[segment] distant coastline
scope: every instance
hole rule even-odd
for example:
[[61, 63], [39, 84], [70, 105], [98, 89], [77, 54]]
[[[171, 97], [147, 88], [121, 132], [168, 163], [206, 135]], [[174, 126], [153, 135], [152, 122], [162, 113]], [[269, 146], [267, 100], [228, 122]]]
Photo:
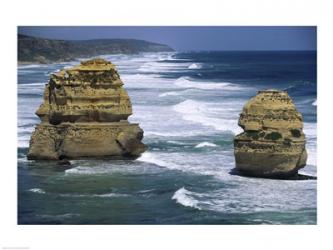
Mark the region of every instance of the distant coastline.
[[142, 52], [170, 52], [175, 51], [167, 45], [140, 40], [132, 39], [105, 39], [83, 40], [58, 40], [42, 38], [18, 34], [18, 65], [37, 63], [43, 64], [70, 61], [82, 57], [90, 57], [105, 54], [136, 54]]

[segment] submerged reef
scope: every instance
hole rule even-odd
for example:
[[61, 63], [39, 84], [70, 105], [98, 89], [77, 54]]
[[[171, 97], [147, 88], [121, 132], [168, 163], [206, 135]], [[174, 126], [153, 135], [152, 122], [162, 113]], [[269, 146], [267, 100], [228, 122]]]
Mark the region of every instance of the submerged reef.
[[236, 170], [242, 174], [250, 176], [280, 178], [295, 176], [300, 168], [306, 166], [307, 154], [305, 146], [306, 142], [305, 136], [303, 132], [303, 121], [302, 116], [297, 110], [287, 92], [276, 90], [263, 90], [258, 92], [256, 96], [250, 99], [245, 105], [239, 119], [238, 125], [245, 131], [234, 138], [234, 151], [236, 163]]
[[147, 148], [141, 141], [143, 137], [143, 131], [138, 124], [129, 123], [127, 119], [132, 113], [132, 104], [115, 67], [112, 63], [102, 59], [93, 59], [87, 61], [83, 61], [80, 65], [58, 71], [52, 74], [49, 81], [45, 86], [44, 101], [36, 112], [42, 122], [36, 127], [31, 137], [29, 150], [27, 155], [28, 159], [46, 159], [51, 160], [80, 158], [85, 157], [105, 157], [109, 156], [128, 157], [138, 157]]

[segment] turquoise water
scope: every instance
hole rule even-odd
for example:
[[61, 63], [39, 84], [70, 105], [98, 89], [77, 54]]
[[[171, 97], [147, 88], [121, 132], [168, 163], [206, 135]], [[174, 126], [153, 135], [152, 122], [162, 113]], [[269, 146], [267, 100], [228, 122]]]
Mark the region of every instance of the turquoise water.
[[73, 160], [68, 168], [49, 161], [27, 161], [26, 156], [29, 139], [34, 127], [39, 121], [34, 112], [41, 103], [44, 85], [50, 72], [79, 62], [71, 62], [60, 64], [18, 66], [18, 224], [317, 224], [316, 180], [291, 181], [250, 178], [229, 174], [234, 167], [233, 146], [233, 135], [242, 131], [237, 125], [238, 116], [245, 102], [261, 88], [275, 88], [287, 90], [304, 116], [304, 130], [307, 137], [308, 165], [300, 172], [316, 176], [316, 54], [309, 52], [185, 52], [102, 56], [115, 63], [132, 101], [134, 114], [130, 118], [130, 122], [139, 122], [144, 131], [144, 141], [150, 149], [136, 160]]

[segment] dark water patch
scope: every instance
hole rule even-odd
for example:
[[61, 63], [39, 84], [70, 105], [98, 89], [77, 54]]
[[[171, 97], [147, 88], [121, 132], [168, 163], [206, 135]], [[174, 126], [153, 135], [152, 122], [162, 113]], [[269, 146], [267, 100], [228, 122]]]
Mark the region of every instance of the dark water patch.
[[35, 98], [35, 97], [39, 98], [43, 96], [43, 92], [39, 92], [41, 93], [20, 93], [18, 94], [19, 98], [26, 98], [24, 97], [29, 98]]
[[264, 177], [260, 176], [252, 175], [249, 173], [245, 173], [235, 168], [231, 170], [230, 170], [229, 174], [231, 175], [235, 175], [242, 176], [250, 178], [263, 178], [267, 179], [286, 180], [291, 180], [289, 181], [296, 180], [317, 180], [317, 178], [318, 177], [309, 175], [297, 173], [290, 176], [291, 175], [286, 176], [286, 175], [279, 174], [281, 175], [275, 175]]
[[150, 151], [156, 151], [179, 152], [199, 152], [197, 153], [208, 151], [218, 151], [230, 149], [233, 144], [234, 135], [231, 133], [222, 132], [224, 133], [214, 133], [210, 135], [201, 135], [188, 137], [176, 136], [171, 138], [166, 136], [165, 138], [160, 136], [156, 137], [151, 136], [145, 138], [145, 142], [149, 147]]
[[190, 59], [199, 63], [206, 64], [214, 64], [214, 70], [207, 71], [203, 76], [206, 79], [219, 78], [217, 79], [230, 80], [238, 79], [246, 82], [253, 82], [267, 84], [273, 82], [278, 83], [289, 82], [292, 80], [306, 79], [315, 82], [316, 80], [316, 52], [308, 52], [304, 51], [296, 52], [249, 52], [198, 52], [178, 53], [175, 57], [179, 59]]

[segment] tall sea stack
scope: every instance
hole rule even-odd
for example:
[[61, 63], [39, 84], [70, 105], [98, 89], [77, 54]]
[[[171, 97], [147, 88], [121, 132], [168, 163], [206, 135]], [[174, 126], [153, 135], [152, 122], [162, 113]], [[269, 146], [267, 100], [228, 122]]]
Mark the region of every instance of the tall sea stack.
[[94, 59], [81, 62], [81, 64], [52, 74], [44, 92], [44, 101], [36, 112], [41, 121], [31, 136], [28, 154], [28, 159], [45, 159], [49, 160], [70, 159], [89, 157], [106, 157], [110, 156], [125, 157], [137, 157], [147, 149], [141, 141], [143, 137], [143, 130], [136, 124], [131, 124], [127, 120], [132, 113], [132, 108], [130, 100], [117, 71], [113, 64], [103, 59]]
[[303, 126], [303, 121], [302, 116], [297, 110], [287, 92], [275, 90], [264, 90], [258, 92], [256, 96], [251, 99], [246, 103], [240, 116], [238, 125], [244, 129], [244, 132], [236, 136], [234, 140], [234, 150], [236, 162], [236, 169], [245, 175], [261, 177], [290, 177], [296, 175], [298, 170], [306, 165], [307, 155], [305, 147], [305, 136], [302, 130]]

